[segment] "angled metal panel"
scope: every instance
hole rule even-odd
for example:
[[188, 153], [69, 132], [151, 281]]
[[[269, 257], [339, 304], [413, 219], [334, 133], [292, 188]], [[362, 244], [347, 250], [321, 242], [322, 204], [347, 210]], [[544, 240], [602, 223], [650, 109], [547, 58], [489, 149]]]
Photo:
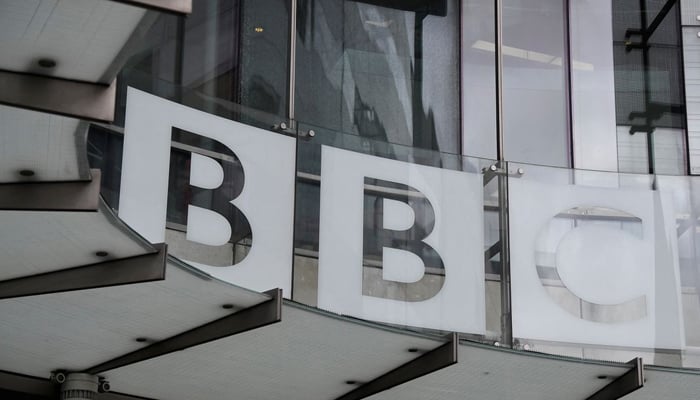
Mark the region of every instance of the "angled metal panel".
[[624, 374], [618, 377], [591, 396], [586, 399], [588, 400], [612, 400], [621, 398], [634, 391], [638, 390], [644, 386], [643, 359], [638, 357], [630, 361], [631, 369]]
[[362, 399], [420, 377], [457, 363], [458, 343], [458, 335], [455, 333], [449, 335], [449, 341], [441, 346], [422, 355], [371, 381], [363, 384], [335, 400], [357, 400]]
[[95, 375], [107, 371], [199, 345], [226, 337], [234, 335], [281, 321], [282, 293], [281, 289], [275, 289], [265, 293], [272, 295], [272, 299], [195, 328], [127, 354], [95, 366], [84, 372]]
[[116, 79], [109, 85], [68, 80], [44, 76], [20, 73], [0, 70], [0, 104], [3, 104], [84, 119], [106, 122], [113, 122], [116, 99]]
[[90, 169], [92, 180], [81, 182], [43, 182], [39, 181], [15, 183], [0, 184], [0, 210], [31, 211], [97, 211], [100, 197], [101, 171], [97, 169]]
[[0, 388], [16, 392], [37, 396], [57, 398], [58, 394], [58, 388], [47, 379], [43, 379], [4, 371], [0, 371]]
[[179, 14], [191, 14], [192, 10], [192, 0], [112, 0], [114, 1], [163, 12], [167, 12]]
[[14, 298], [60, 292], [90, 289], [111, 286], [139, 283], [165, 279], [165, 272], [167, 257], [167, 244], [154, 244], [158, 252], [124, 259], [112, 260], [94, 264], [8, 280], [0, 282], [0, 299]]

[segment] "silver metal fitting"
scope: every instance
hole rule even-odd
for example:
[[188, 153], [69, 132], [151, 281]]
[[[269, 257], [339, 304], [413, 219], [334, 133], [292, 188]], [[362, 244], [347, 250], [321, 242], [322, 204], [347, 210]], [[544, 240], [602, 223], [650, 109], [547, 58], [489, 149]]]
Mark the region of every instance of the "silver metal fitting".
[[62, 384], [66, 381], [66, 373], [62, 371], [53, 371], [50, 376], [50, 381], [55, 383]]
[[60, 394], [60, 400], [93, 400], [98, 392], [100, 384], [98, 376], [82, 373], [70, 373], [66, 375], [65, 382], [61, 385]]

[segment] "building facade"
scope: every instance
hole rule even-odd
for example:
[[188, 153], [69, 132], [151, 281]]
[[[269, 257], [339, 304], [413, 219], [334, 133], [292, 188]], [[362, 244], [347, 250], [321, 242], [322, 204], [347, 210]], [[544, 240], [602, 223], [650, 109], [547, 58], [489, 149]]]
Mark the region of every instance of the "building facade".
[[700, 9], [696, 1], [344, 0], [214, 0], [174, 1], [0, 0], [0, 82], [1, 248], [7, 261], [0, 287], [0, 332], [7, 342], [0, 354], [0, 389], [6, 396], [81, 398], [271, 398], [462, 398], [470, 393], [479, 398], [696, 398], [700, 385], [700, 279], [698, 220], [697, 67]]

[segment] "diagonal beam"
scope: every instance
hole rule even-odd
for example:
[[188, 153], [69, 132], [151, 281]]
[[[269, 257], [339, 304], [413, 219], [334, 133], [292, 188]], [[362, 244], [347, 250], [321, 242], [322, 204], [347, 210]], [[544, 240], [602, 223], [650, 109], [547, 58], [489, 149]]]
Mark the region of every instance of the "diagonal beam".
[[114, 369], [171, 353], [262, 327], [277, 322], [281, 321], [282, 293], [281, 289], [275, 289], [265, 293], [272, 295], [272, 299], [254, 306], [244, 309], [238, 312], [163, 340], [146, 347], [95, 366], [84, 372], [95, 375]]
[[101, 170], [91, 168], [90, 172], [92, 177], [92, 181], [66, 182], [40, 182], [42, 181], [0, 184], [0, 210], [33, 211], [97, 211], [100, 197]]
[[116, 80], [109, 85], [74, 81], [57, 78], [0, 70], [0, 104], [8, 105], [78, 118], [106, 122], [113, 122], [116, 99]]
[[447, 0], [359, 0], [360, 2], [398, 10], [417, 12], [424, 12], [428, 14], [446, 17], [447, 13]]
[[676, 0], [668, 0], [661, 9], [656, 16], [652, 22], [643, 33], [644, 35], [644, 40], [648, 41], [658, 28], [672, 9], [674, 5], [676, 5], [678, 1]]
[[162, 12], [166, 12], [178, 14], [191, 14], [192, 10], [192, 0], [112, 0], [114, 1]]
[[58, 398], [58, 387], [48, 380], [40, 378], [3, 371], [0, 371], [0, 389], [21, 393], [29, 395], [50, 398]]
[[165, 272], [167, 256], [167, 246], [163, 244], [155, 244], [154, 246], [159, 252], [139, 256], [107, 261], [99, 263], [2, 281], [0, 281], [0, 299], [14, 298], [60, 292], [91, 289], [95, 288], [146, 282], [165, 279]]
[[458, 335], [454, 333], [449, 335], [449, 341], [439, 347], [424, 354], [369, 382], [363, 384], [357, 388], [336, 399], [337, 400], [357, 400], [365, 398], [378, 393], [457, 363], [458, 341]]
[[500, 240], [496, 242], [486, 250], [484, 254], [485, 258], [485, 262], [487, 262], [493, 258], [493, 257], [501, 252], [501, 242]]
[[612, 400], [621, 398], [634, 391], [644, 386], [643, 365], [642, 358], [637, 357], [629, 362], [631, 369], [611, 382], [591, 396], [585, 400]]

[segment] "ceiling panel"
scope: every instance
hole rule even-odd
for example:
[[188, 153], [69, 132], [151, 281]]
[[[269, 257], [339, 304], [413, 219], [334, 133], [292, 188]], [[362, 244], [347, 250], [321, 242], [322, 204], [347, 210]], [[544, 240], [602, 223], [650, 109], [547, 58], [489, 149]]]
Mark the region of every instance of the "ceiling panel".
[[[0, 369], [32, 376], [45, 377], [54, 369], [82, 370], [199, 326], [237, 311], [269, 300], [270, 296], [250, 291], [221, 282], [171, 259], [167, 266], [165, 280], [153, 282], [36, 296], [17, 299], [0, 300], [0, 337], [2, 341], [0, 348]], [[223, 309], [223, 304], [232, 304], [234, 309]], [[137, 342], [137, 337], [147, 339], [145, 343]]]
[[[100, 201], [99, 212], [0, 211], [0, 280], [6, 280], [117, 259], [157, 252], [149, 243], [135, 234], [115, 216], [104, 202]], [[107, 252], [102, 256], [97, 252]]]
[[147, 397], [176, 400], [181, 399], [284, 399], [288, 400], [333, 399], [357, 387], [353, 384], [347, 384], [348, 380], [367, 382], [415, 358], [417, 354], [407, 351], [413, 347], [428, 350], [438, 347], [442, 341], [386, 329], [294, 305], [288, 302], [283, 306], [281, 322], [234, 336], [103, 373], [110, 382], [114, 391]]
[[368, 398], [374, 400], [391, 400], [395, 399], [408, 400], [461, 400], [468, 399], [491, 400], [515, 399], [522, 400], [541, 400], [586, 399], [611, 381], [610, 377], [620, 376], [628, 370], [629, 366], [621, 364], [592, 362], [524, 352], [520, 352], [482, 345], [461, 344], [459, 348], [459, 363]]
[[[115, 73], [110, 66], [122, 49], [146, 13], [145, 9], [106, 0], [1, 0], [0, 5], [0, 69], [18, 72], [26, 72], [82, 81], [108, 83], [112, 81]], [[38, 62], [41, 59], [51, 59], [57, 63], [53, 68], [41, 67]]]
[[[0, 175], [0, 183], [35, 181], [73, 181], [90, 179], [89, 170], [85, 150], [87, 123], [76, 119], [0, 105]], [[23, 176], [20, 171], [31, 170], [34, 174], [30, 177]]]

